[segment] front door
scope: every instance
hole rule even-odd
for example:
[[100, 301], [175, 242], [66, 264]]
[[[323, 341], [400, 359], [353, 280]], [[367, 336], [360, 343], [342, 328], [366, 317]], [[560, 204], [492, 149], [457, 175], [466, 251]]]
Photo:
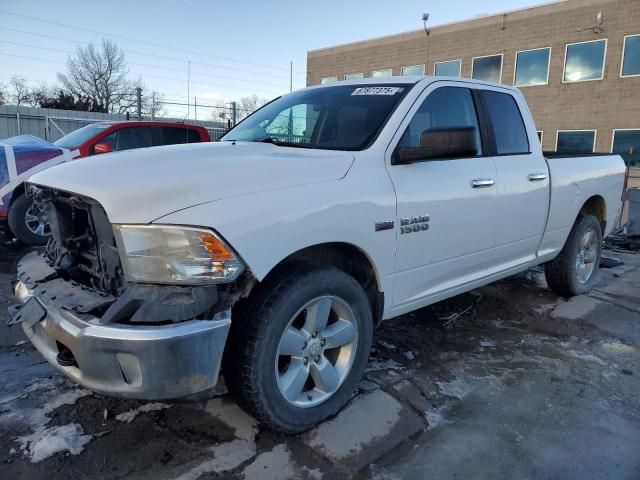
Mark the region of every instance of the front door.
[[[484, 155], [485, 132], [481, 128], [472, 91], [464, 83], [443, 81], [430, 84], [418, 99], [401, 125], [387, 152], [387, 168], [395, 188], [397, 199], [397, 243], [395, 285], [393, 296], [393, 309], [395, 314], [400, 314], [431, 302], [460, 287], [486, 276], [490, 265], [495, 241], [496, 209], [496, 170], [494, 158]], [[469, 129], [474, 135], [475, 152], [449, 158], [417, 159], [411, 163], [398, 164], [394, 159], [400, 148], [421, 147], [422, 132], [450, 129]]]

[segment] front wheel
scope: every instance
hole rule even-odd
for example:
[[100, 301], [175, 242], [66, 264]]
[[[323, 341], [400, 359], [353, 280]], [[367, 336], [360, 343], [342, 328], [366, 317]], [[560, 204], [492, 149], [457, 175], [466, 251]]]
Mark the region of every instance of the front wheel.
[[45, 245], [51, 235], [50, 225], [46, 212], [39, 207], [33, 204], [32, 200], [23, 193], [14, 199], [8, 213], [8, 220], [9, 226], [13, 234], [21, 241], [29, 245]]
[[373, 324], [370, 304], [364, 291], [355, 279], [335, 268], [304, 266], [258, 287], [242, 310], [233, 320], [224, 366], [227, 384], [241, 406], [260, 421], [275, 430], [291, 433], [307, 430], [337, 412], [351, 397], [356, 384], [364, 372], [371, 347]]
[[592, 215], [582, 215], [576, 221], [562, 250], [556, 258], [545, 265], [545, 277], [550, 288], [559, 295], [567, 297], [584, 294], [590, 291], [594, 283], [598, 271], [602, 248], [602, 226], [596, 217]]

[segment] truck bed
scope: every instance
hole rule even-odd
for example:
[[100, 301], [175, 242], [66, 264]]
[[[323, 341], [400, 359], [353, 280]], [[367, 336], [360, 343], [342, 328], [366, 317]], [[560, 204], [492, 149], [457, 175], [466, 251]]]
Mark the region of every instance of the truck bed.
[[621, 203], [626, 167], [620, 155], [599, 153], [574, 155], [569, 154], [545, 153], [550, 179], [550, 199], [549, 214], [544, 236], [539, 251], [539, 256], [544, 258], [547, 253], [561, 250], [578, 213], [584, 204], [594, 197], [601, 197], [606, 205], [612, 206], [603, 212], [606, 220], [606, 226], [603, 236], [607, 236], [615, 225]]

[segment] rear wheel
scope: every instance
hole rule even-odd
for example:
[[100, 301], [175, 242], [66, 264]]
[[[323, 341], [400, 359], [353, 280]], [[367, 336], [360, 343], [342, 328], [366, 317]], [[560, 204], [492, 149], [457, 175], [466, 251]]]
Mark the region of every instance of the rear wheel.
[[372, 339], [373, 322], [369, 301], [361, 286], [351, 277], [338, 269], [304, 266], [264, 285], [260, 285], [246, 306], [233, 320], [225, 361], [225, 378], [231, 391], [242, 407], [259, 420], [273, 429], [289, 433], [300, 432], [308, 429], [337, 412], [349, 399], [366, 366]]
[[582, 215], [576, 222], [568, 238], [564, 247], [557, 258], [545, 264], [545, 276], [548, 284], [555, 293], [567, 297], [583, 294], [591, 290], [598, 272], [602, 246], [602, 226], [596, 217], [592, 215]]
[[14, 199], [8, 213], [8, 221], [10, 229], [17, 238], [23, 242], [30, 245], [42, 245], [46, 244], [51, 234], [49, 222], [46, 214], [43, 210], [32, 203], [31, 199], [22, 194]]

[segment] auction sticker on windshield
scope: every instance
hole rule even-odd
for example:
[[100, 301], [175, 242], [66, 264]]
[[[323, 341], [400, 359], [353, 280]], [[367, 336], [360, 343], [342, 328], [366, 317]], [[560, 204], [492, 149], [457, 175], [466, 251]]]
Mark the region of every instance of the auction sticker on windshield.
[[362, 87], [354, 90], [351, 95], [393, 95], [402, 90], [401, 88], [397, 87]]

